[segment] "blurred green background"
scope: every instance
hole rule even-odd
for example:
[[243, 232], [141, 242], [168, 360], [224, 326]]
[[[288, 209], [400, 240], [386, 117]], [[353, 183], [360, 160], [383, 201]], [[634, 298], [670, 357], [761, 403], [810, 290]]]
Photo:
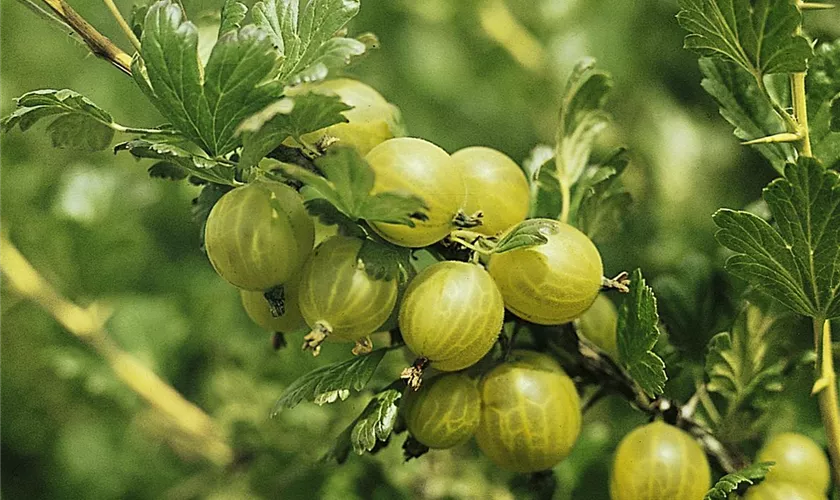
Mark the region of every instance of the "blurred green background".
[[[240, 456], [234, 467], [220, 472], [177, 443], [148, 407], [116, 379], [107, 365], [39, 308], [2, 288], [2, 494], [7, 498], [165, 498], [515, 498], [510, 478], [480, 457], [472, 444], [400, 465], [400, 437], [377, 456], [351, 457], [344, 466], [316, 463], [332, 441], [366, 404], [366, 393], [323, 408], [307, 403], [269, 420], [268, 411], [285, 386], [309, 369], [347, 356], [344, 350], [329, 349], [317, 360], [294, 347], [274, 353], [267, 334], [247, 320], [235, 290], [216, 276], [198, 247], [198, 228], [191, 218], [190, 201], [198, 190], [187, 184], [148, 179], [145, 167], [128, 156], [53, 149], [41, 127], [24, 135], [17, 131], [2, 135], [2, 229], [51, 284], [76, 303], [102, 302], [114, 310], [106, 329], [117, 342], [216, 419]], [[370, 84], [401, 109], [410, 134], [435, 142], [451, 152], [469, 145], [493, 146], [521, 162], [536, 143], [552, 143], [559, 97], [569, 71], [581, 57], [590, 56], [615, 77], [615, 90], [608, 106], [616, 123], [595, 155], [621, 144], [631, 148], [633, 162], [626, 181], [635, 199], [622, 234], [600, 244], [608, 274], [641, 266], [649, 278], [672, 270], [694, 251], [721, 262], [710, 216], [718, 206], [740, 207], [752, 202], [775, 172], [750, 150], [739, 147], [710, 97], [702, 91], [695, 55], [681, 49], [683, 33], [675, 22], [676, 1], [536, 0], [479, 1], [471, 0], [363, 0], [361, 13], [352, 24], [351, 33], [371, 31], [379, 36], [382, 48], [347, 72]], [[113, 114], [119, 124], [151, 127], [163, 121], [130, 80], [14, 0], [2, 0], [1, 114], [12, 111], [14, 97], [37, 88], [73, 88]], [[609, 457], [621, 436], [644, 420], [620, 401], [609, 398], [588, 413], [582, 436], [572, 456], [556, 469], [559, 484], [555, 499], [605, 499]], [[493, 39], [494, 17], [502, 5], [533, 36], [505, 49]], [[78, 0], [69, 2], [89, 21], [124, 48], [129, 47], [101, 2]], [[808, 29], [820, 39], [840, 37], [840, 13], [809, 14]], [[779, 420], [816, 423], [811, 400], [803, 399], [779, 410]], [[191, 18], [211, 32], [216, 2], [185, 0]], [[385, 385], [406, 361], [395, 352], [380, 369], [373, 387]], [[124, 14], [131, 11], [131, 0], [117, 1]]]

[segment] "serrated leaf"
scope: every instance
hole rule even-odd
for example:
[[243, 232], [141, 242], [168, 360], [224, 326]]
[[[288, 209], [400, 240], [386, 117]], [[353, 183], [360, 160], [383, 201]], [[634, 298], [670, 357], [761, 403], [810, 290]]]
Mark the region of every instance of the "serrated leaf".
[[[786, 131], [781, 118], [774, 112], [771, 102], [759, 89], [754, 78], [742, 68], [729, 61], [710, 58], [701, 58], [699, 64], [704, 77], [701, 85], [720, 104], [719, 113], [735, 128], [734, 135], [744, 141], [769, 136]], [[756, 144], [751, 146], [765, 157], [777, 171], [781, 172], [785, 164], [795, 158], [795, 150], [792, 145], [785, 143], [773, 143], [771, 144]]]
[[636, 269], [630, 276], [630, 290], [619, 310], [617, 329], [617, 344], [619, 355], [619, 361], [643, 391], [652, 397], [662, 394], [667, 379], [664, 362], [652, 351], [659, 337], [656, 299], [651, 288], [647, 286], [640, 270]]
[[221, 10], [221, 19], [218, 34], [218, 38], [221, 38], [230, 32], [240, 30], [242, 21], [246, 18], [248, 10], [247, 6], [236, 0], [225, 0], [225, 1]]
[[836, 169], [840, 168], [840, 39], [829, 43], [822, 43], [816, 47], [814, 56], [809, 62], [809, 68], [806, 78], [806, 90], [809, 121], [809, 133], [813, 151], [815, 157], [820, 159], [827, 167]]
[[236, 180], [236, 170], [234, 166], [201, 156], [193, 154], [175, 145], [163, 142], [152, 142], [140, 139], [136, 139], [118, 145], [114, 148], [115, 152], [124, 150], [129, 152], [137, 158], [146, 158], [160, 160], [177, 165], [191, 175], [209, 182], [234, 186], [242, 184]]
[[294, 84], [322, 79], [327, 76], [329, 69], [347, 65], [351, 59], [364, 53], [366, 48], [365, 44], [358, 40], [335, 36], [359, 11], [359, 0], [265, 0], [255, 4], [252, 12], [256, 24], [270, 33], [271, 39], [279, 54], [283, 56], [283, 63], [276, 76], [278, 80], [286, 84]]
[[719, 479], [713, 487], [704, 495], [704, 500], [726, 500], [730, 497], [730, 493], [734, 492], [743, 484], [752, 485], [759, 481], [763, 480], [775, 462], [758, 462], [733, 473], [728, 474]]
[[360, 391], [366, 386], [388, 349], [377, 349], [368, 354], [354, 357], [348, 360], [323, 366], [300, 377], [287, 387], [272, 409], [271, 415], [275, 416], [284, 409], [293, 408], [303, 401], [312, 401], [321, 404], [339, 399], [344, 400], [349, 396], [351, 390]]
[[720, 394], [728, 403], [724, 414], [727, 419], [737, 412], [747, 410], [756, 402], [762, 401], [768, 394], [781, 391], [783, 387], [783, 372], [786, 362], [770, 349], [779, 342], [781, 337], [796, 330], [792, 327], [795, 316], [789, 312], [781, 314], [753, 303], [747, 303], [737, 319], [730, 332], [722, 332], [714, 336], [709, 342], [706, 357], [705, 368], [709, 381], [707, 387], [708, 391]]
[[167, 161], [161, 161], [154, 164], [147, 169], [150, 177], [175, 181], [179, 181], [187, 178], [189, 174], [186, 170], [175, 164]]
[[181, 7], [173, 0], [160, 0], [151, 6], [145, 20], [141, 44], [142, 63], [133, 64], [133, 75], [139, 86], [152, 100], [164, 116], [183, 134], [211, 156], [221, 156], [231, 151], [241, 143], [234, 131], [242, 120], [262, 109], [282, 94], [282, 84], [271, 79], [279, 66], [280, 58], [274, 49], [267, 33], [251, 25], [225, 33], [214, 46], [206, 66], [202, 69], [197, 55], [198, 31], [195, 25], [184, 19]]
[[498, 254], [521, 248], [532, 246], [545, 244], [548, 240], [546, 235], [542, 233], [543, 222], [537, 219], [529, 219], [519, 224], [512, 230], [503, 236], [498, 242], [493, 251], [494, 254]]
[[720, 230], [715, 234], [719, 242], [736, 253], [726, 262], [726, 270], [743, 279], [798, 313], [809, 317], [830, 318], [840, 316], [840, 211], [840, 174], [826, 169], [813, 158], [801, 157], [796, 164], [789, 164], [785, 170], [785, 177], [774, 180], [765, 188], [763, 196], [773, 215], [777, 225], [773, 227], [761, 218], [744, 211], [720, 210], [713, 217]]
[[385, 441], [389, 436], [397, 420], [398, 408], [398, 402], [401, 397], [401, 393], [393, 388], [377, 394], [365, 409], [356, 421], [350, 436], [352, 446], [355, 452], [360, 455], [373, 449], [377, 441]]
[[556, 148], [555, 159], [557, 176], [570, 186], [578, 180], [588, 162], [594, 141], [609, 123], [609, 116], [603, 109], [608, 94], [612, 87], [611, 77], [605, 73], [594, 69], [594, 60], [584, 60], [577, 64], [569, 78], [561, 105], [559, 122], [556, 138]]
[[411, 252], [407, 249], [386, 243], [382, 243], [368, 239], [365, 239], [358, 253], [358, 258], [363, 262], [365, 271], [375, 280], [384, 280], [389, 281], [398, 278], [401, 266], [406, 262]]
[[242, 122], [237, 131], [243, 138], [243, 148], [240, 160], [241, 165], [254, 165], [289, 137], [297, 139], [307, 133], [327, 127], [331, 125], [349, 121], [342, 113], [353, 108], [342, 102], [338, 96], [330, 96], [314, 93], [308, 93], [291, 98], [287, 97], [270, 105]]
[[701, 55], [728, 58], [759, 79], [763, 74], [801, 72], [806, 70], [806, 62], [813, 52], [807, 40], [795, 32], [801, 23], [801, 14], [791, 0], [680, 0], [681, 10], [677, 17], [681, 26], [689, 32], [685, 39], [684, 47], [696, 51]]
[[573, 189], [571, 202], [570, 219], [574, 221], [577, 227], [593, 240], [603, 241], [616, 234], [620, 230], [622, 222], [621, 215], [626, 213], [631, 200], [630, 194], [624, 189], [619, 180], [629, 161], [626, 155], [626, 150], [621, 148], [599, 165], [594, 165], [587, 167]]
[[375, 174], [367, 163], [354, 148], [336, 145], [327, 150], [326, 154], [315, 160], [317, 167], [325, 175], [323, 177], [299, 166], [283, 163], [280, 167], [286, 176], [297, 180], [313, 188], [326, 200], [353, 221], [364, 220], [414, 226], [414, 220], [426, 220], [426, 204], [417, 196], [386, 192], [371, 195]]
[[0, 123], [4, 133], [17, 126], [23, 133], [42, 119], [51, 119], [47, 129], [54, 147], [82, 149], [96, 151], [105, 149], [110, 145], [114, 135], [113, 122], [111, 115], [80, 94], [68, 89], [57, 90], [45, 89], [26, 93], [16, 100], [16, 109]]

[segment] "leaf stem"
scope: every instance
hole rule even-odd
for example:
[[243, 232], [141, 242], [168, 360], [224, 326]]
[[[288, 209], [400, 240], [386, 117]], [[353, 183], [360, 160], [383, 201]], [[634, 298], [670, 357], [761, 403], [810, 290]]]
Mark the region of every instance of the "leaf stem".
[[65, 0], [42, 0], [58, 17], [69, 26], [79, 35], [94, 55], [108, 61], [127, 75], [131, 75], [131, 64], [132, 58], [109, 39], [99, 32], [67, 4]]
[[814, 388], [818, 393], [818, 399], [821, 416], [825, 430], [835, 483], [840, 485], [840, 404], [838, 397], [837, 381], [833, 361], [830, 321], [814, 318], [813, 323], [815, 341], [818, 357], [818, 378]]
[[797, 132], [801, 137], [801, 148], [800, 153], [804, 156], [809, 157], [813, 156], [810, 141], [807, 111], [805, 85], [805, 72], [795, 73], [791, 75], [791, 87], [794, 118], [797, 124]]
[[565, 179], [559, 179], [559, 185], [561, 193], [562, 199], [561, 211], [560, 215], [559, 220], [564, 223], [568, 223], [569, 216], [570, 210], [570, 198], [571, 192], [569, 182]]
[[121, 381], [155, 410], [177, 431], [178, 436], [172, 436], [174, 442], [187, 442], [193, 452], [220, 466], [229, 465], [233, 459], [233, 452], [222, 436], [214, 420], [197, 406], [189, 401], [128, 352], [123, 351], [107, 334], [103, 326], [108, 317], [104, 310], [96, 304], [83, 308], [61, 296], [31, 265], [12, 243], [3, 234], [0, 238], [0, 268], [7, 284], [23, 297], [36, 303], [79, 340], [89, 345], [98, 355], [102, 357]]
[[113, 0], [103, 0], [105, 4], [120, 27], [126, 35], [126, 36], [139, 54], [141, 47], [140, 42], [120, 12]]
[[117, 132], [134, 134], [155, 135], [153, 134], [166, 135], [178, 135], [178, 132], [173, 130], [153, 129], [124, 126], [113, 122], [105, 124]]

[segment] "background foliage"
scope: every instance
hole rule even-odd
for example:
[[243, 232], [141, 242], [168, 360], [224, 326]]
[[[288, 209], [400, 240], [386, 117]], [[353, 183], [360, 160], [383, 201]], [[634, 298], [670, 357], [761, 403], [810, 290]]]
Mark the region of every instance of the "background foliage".
[[[38, 308], [2, 288], [2, 484], [7, 498], [294, 498], [306, 496], [324, 498], [513, 498], [522, 486], [479, 457], [473, 445], [430, 454], [399, 467], [399, 442], [372, 456], [351, 457], [343, 467], [317, 462], [338, 434], [367, 404], [369, 393], [324, 407], [306, 403], [268, 420], [269, 411], [282, 390], [299, 375], [347, 354], [330, 348], [317, 360], [293, 347], [275, 354], [267, 334], [251, 324], [240, 307], [237, 292], [216, 276], [198, 247], [198, 227], [191, 221], [190, 202], [198, 191], [189, 185], [148, 178], [145, 167], [127, 155], [87, 154], [52, 148], [46, 133], [0, 135], [2, 158], [2, 228], [39, 271], [77, 304], [104, 300], [114, 311], [107, 328], [114, 339], [218, 420], [240, 454], [236, 464], [222, 476], [173, 439], [138, 399], [116, 380], [106, 365]], [[622, 232], [597, 241], [609, 275], [641, 266], [660, 299], [663, 318], [680, 317], [668, 332], [687, 351], [678, 365], [669, 364], [667, 346], [661, 353], [669, 369], [668, 395], [683, 399], [693, 391], [691, 374], [701, 370], [707, 339], [731, 328], [735, 314], [724, 305], [733, 291], [720, 272], [726, 254], [715, 241], [711, 214], [720, 206], [740, 208], [753, 202], [774, 172], [755, 152], [739, 146], [713, 101], [700, 86], [701, 75], [695, 55], [681, 48], [684, 34], [675, 20], [677, 1], [485, 0], [365, 0], [350, 32], [373, 31], [382, 47], [349, 71], [401, 108], [409, 133], [432, 141], [451, 152], [469, 145], [491, 145], [521, 162], [536, 143], [552, 143], [560, 94], [569, 71], [581, 57], [592, 56], [614, 77], [614, 91], [607, 107], [616, 119], [596, 158], [618, 143], [631, 147], [631, 164], [624, 176], [634, 200]], [[162, 120], [132, 81], [12, 0], [2, 0], [1, 115], [13, 109], [12, 98], [36, 88], [73, 88], [112, 113], [116, 122], [155, 127]], [[605, 499], [610, 455], [623, 435], [644, 420], [620, 400], [607, 398], [588, 411], [575, 452], [556, 469], [559, 482], [556, 498]], [[794, 369], [785, 393], [775, 398], [773, 429], [794, 429], [822, 440], [815, 400], [808, 398], [811, 371]], [[71, 3], [82, 15], [123, 47], [128, 47], [102, 3], [86, 0]], [[192, 20], [200, 20], [201, 48], [213, 44], [216, 1], [184, 1]], [[818, 39], [840, 38], [840, 12], [808, 14], [805, 26]], [[531, 35], [506, 48], [497, 43], [504, 5]], [[397, 352], [388, 354], [373, 388], [381, 388], [406, 360]], [[117, 2], [123, 12], [131, 12], [130, 1]]]

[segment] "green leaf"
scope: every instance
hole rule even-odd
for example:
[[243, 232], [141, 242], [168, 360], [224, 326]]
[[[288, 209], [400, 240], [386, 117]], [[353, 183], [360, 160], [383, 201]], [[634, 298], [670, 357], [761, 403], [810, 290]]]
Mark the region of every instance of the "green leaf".
[[282, 94], [282, 84], [271, 79], [279, 67], [280, 59], [273, 47], [268, 34], [252, 25], [226, 32], [214, 46], [203, 72], [197, 53], [198, 31], [195, 25], [184, 19], [180, 6], [171, 0], [160, 0], [150, 8], [145, 20], [141, 51], [142, 61], [132, 65], [135, 80], [167, 119], [183, 134], [211, 156], [224, 155], [240, 145], [240, 139], [235, 133], [236, 128], [247, 117], [262, 109]]
[[612, 235], [617, 234], [621, 228], [622, 218], [631, 202], [631, 197], [619, 180], [629, 161], [626, 154], [626, 150], [622, 148], [617, 151], [602, 163], [586, 168], [573, 189], [570, 214], [570, 220], [575, 221], [575, 225], [593, 240], [602, 241], [608, 240]]
[[146, 15], [147, 15], [150, 6], [146, 4], [134, 4], [132, 7], [129, 23], [132, 31], [138, 39], [141, 39]]
[[555, 149], [547, 145], [537, 145], [523, 163], [523, 167], [528, 175], [530, 186], [530, 199], [529, 218], [557, 218], [561, 210], [562, 197], [554, 159]]
[[388, 440], [398, 419], [399, 401], [402, 395], [397, 389], [389, 388], [375, 395], [362, 412], [339, 436], [332, 450], [325, 455], [324, 460], [334, 460], [339, 463], [343, 463], [347, 458], [351, 449], [359, 455], [373, 450], [378, 441], [384, 442]]
[[789, 164], [785, 170], [785, 176], [770, 183], [764, 190], [763, 196], [777, 224], [774, 228], [762, 219], [748, 212], [720, 209], [713, 217], [720, 230], [715, 234], [719, 242], [736, 253], [726, 262], [726, 269], [734, 275], [743, 279], [798, 313], [806, 316], [831, 319], [840, 315], [840, 230], [840, 174], [826, 169], [813, 158], [801, 157], [797, 164]]
[[775, 462], [758, 462], [733, 473], [728, 474], [719, 479], [715, 485], [704, 495], [704, 500], [726, 500], [730, 497], [730, 493], [735, 492], [741, 485], [745, 484], [752, 485], [759, 481], [763, 480]]
[[681, 10], [677, 17], [681, 26], [689, 32], [685, 39], [684, 47], [695, 51], [704, 56], [722, 57], [731, 60], [758, 78], [766, 74], [800, 72], [805, 71], [807, 61], [813, 52], [807, 40], [795, 32], [801, 23], [801, 14], [791, 0], [680, 0]]
[[[737, 318], [730, 332], [717, 333], [709, 342], [706, 356], [705, 367], [709, 382], [707, 386], [708, 391], [718, 393], [728, 402], [725, 412], [726, 418], [730, 420], [737, 412], [749, 411], [751, 407], [756, 406], [770, 394], [783, 390], [783, 370], [786, 364], [772, 349], [786, 336], [796, 331], [795, 324], [796, 316], [787, 311], [781, 314], [767, 307], [762, 307], [755, 303], [747, 303]], [[754, 414], [748, 420], [756, 421]]]
[[47, 127], [54, 147], [82, 149], [94, 151], [103, 150], [111, 144], [115, 132], [111, 115], [80, 94], [68, 89], [58, 90], [47, 89], [28, 92], [17, 99], [15, 111], [3, 119], [0, 125], [5, 133], [17, 126], [24, 132], [41, 120], [47, 118], [52, 120]]
[[840, 39], [829, 43], [822, 43], [816, 47], [814, 56], [809, 62], [809, 68], [806, 77], [806, 90], [809, 121], [809, 134], [814, 155], [828, 167], [836, 169], [840, 168]]
[[252, 13], [255, 23], [269, 33], [276, 50], [283, 58], [282, 66], [276, 76], [279, 81], [288, 84], [296, 84], [300, 82], [320, 80], [326, 77], [330, 69], [345, 66], [355, 57], [362, 55], [367, 47], [362, 41], [335, 35], [358, 13], [360, 4], [358, 0], [266, 0], [255, 3]]
[[364, 220], [414, 226], [414, 220], [426, 220], [426, 204], [416, 196], [388, 192], [371, 194], [374, 183], [374, 172], [367, 163], [354, 148], [336, 145], [329, 148], [326, 154], [314, 161], [325, 177], [319, 175], [299, 166], [285, 163], [280, 166], [285, 175], [304, 183], [313, 188], [339, 211], [353, 221]]
[[545, 244], [548, 240], [546, 236], [541, 232], [543, 225], [541, 221], [534, 219], [528, 219], [517, 225], [514, 229], [503, 236], [498, 242], [493, 251], [494, 255], [510, 251], [519, 248]]
[[242, 22], [246, 17], [248, 9], [245, 5], [235, 0], [225, 0], [224, 4], [221, 11], [221, 20], [218, 34], [218, 38], [220, 39], [230, 32], [239, 30], [242, 26]]
[[344, 401], [349, 395], [351, 390], [360, 391], [365, 387], [386, 353], [388, 349], [377, 349], [366, 355], [355, 356], [348, 360], [323, 366], [302, 376], [287, 387], [272, 409], [271, 415], [275, 416], [284, 409], [293, 408], [303, 401], [312, 401], [318, 404], [331, 403], [339, 399]]
[[659, 337], [656, 299], [651, 288], [647, 286], [640, 270], [636, 269], [630, 276], [630, 290], [619, 310], [617, 330], [617, 344], [620, 362], [642, 390], [652, 397], [662, 394], [667, 378], [663, 361], [652, 350]]
[[204, 247], [204, 237], [206, 221], [215, 203], [226, 193], [232, 189], [232, 186], [210, 183], [202, 188], [198, 196], [192, 200], [192, 211], [193, 220], [199, 224], [199, 235], [200, 245], [203, 250]]
[[237, 131], [243, 135], [243, 148], [240, 160], [241, 165], [254, 165], [289, 137], [298, 138], [304, 134], [324, 128], [331, 125], [349, 121], [342, 113], [353, 108], [342, 102], [339, 96], [330, 96], [314, 93], [310, 93], [289, 98], [285, 98], [271, 104], [242, 122]]
[[[735, 128], [734, 134], [741, 140], [746, 141], [785, 132], [784, 122], [775, 112], [771, 103], [765, 94], [760, 91], [754, 78], [743, 69], [729, 61], [710, 58], [701, 58], [699, 64], [704, 77], [701, 84], [706, 91], [718, 101], [720, 114]], [[757, 144], [751, 146], [765, 157], [777, 171], [782, 172], [785, 164], [795, 159], [795, 150], [792, 145], [785, 143], [774, 143], [772, 144]]]
[[358, 253], [358, 257], [363, 262], [365, 271], [374, 279], [390, 281], [399, 277], [401, 266], [405, 266], [411, 253], [408, 249], [385, 243], [381, 243], [370, 239], [365, 239]]
[[578, 63], [569, 78], [561, 105], [559, 123], [556, 138], [556, 169], [558, 177], [570, 186], [578, 180], [588, 162], [593, 144], [597, 137], [609, 124], [610, 117], [603, 109], [608, 94], [612, 87], [612, 81], [609, 75], [594, 69], [595, 60], [588, 59]]
[[187, 178], [189, 174], [186, 170], [175, 164], [167, 161], [159, 161], [147, 169], [151, 178], [158, 178], [175, 181], [179, 181]]
[[123, 150], [127, 151], [137, 158], [146, 158], [160, 160], [176, 165], [191, 175], [209, 182], [234, 186], [242, 184], [236, 180], [236, 170], [234, 166], [201, 156], [195, 155], [175, 145], [163, 142], [152, 142], [140, 139], [136, 139], [118, 145], [114, 148], [115, 152]]

